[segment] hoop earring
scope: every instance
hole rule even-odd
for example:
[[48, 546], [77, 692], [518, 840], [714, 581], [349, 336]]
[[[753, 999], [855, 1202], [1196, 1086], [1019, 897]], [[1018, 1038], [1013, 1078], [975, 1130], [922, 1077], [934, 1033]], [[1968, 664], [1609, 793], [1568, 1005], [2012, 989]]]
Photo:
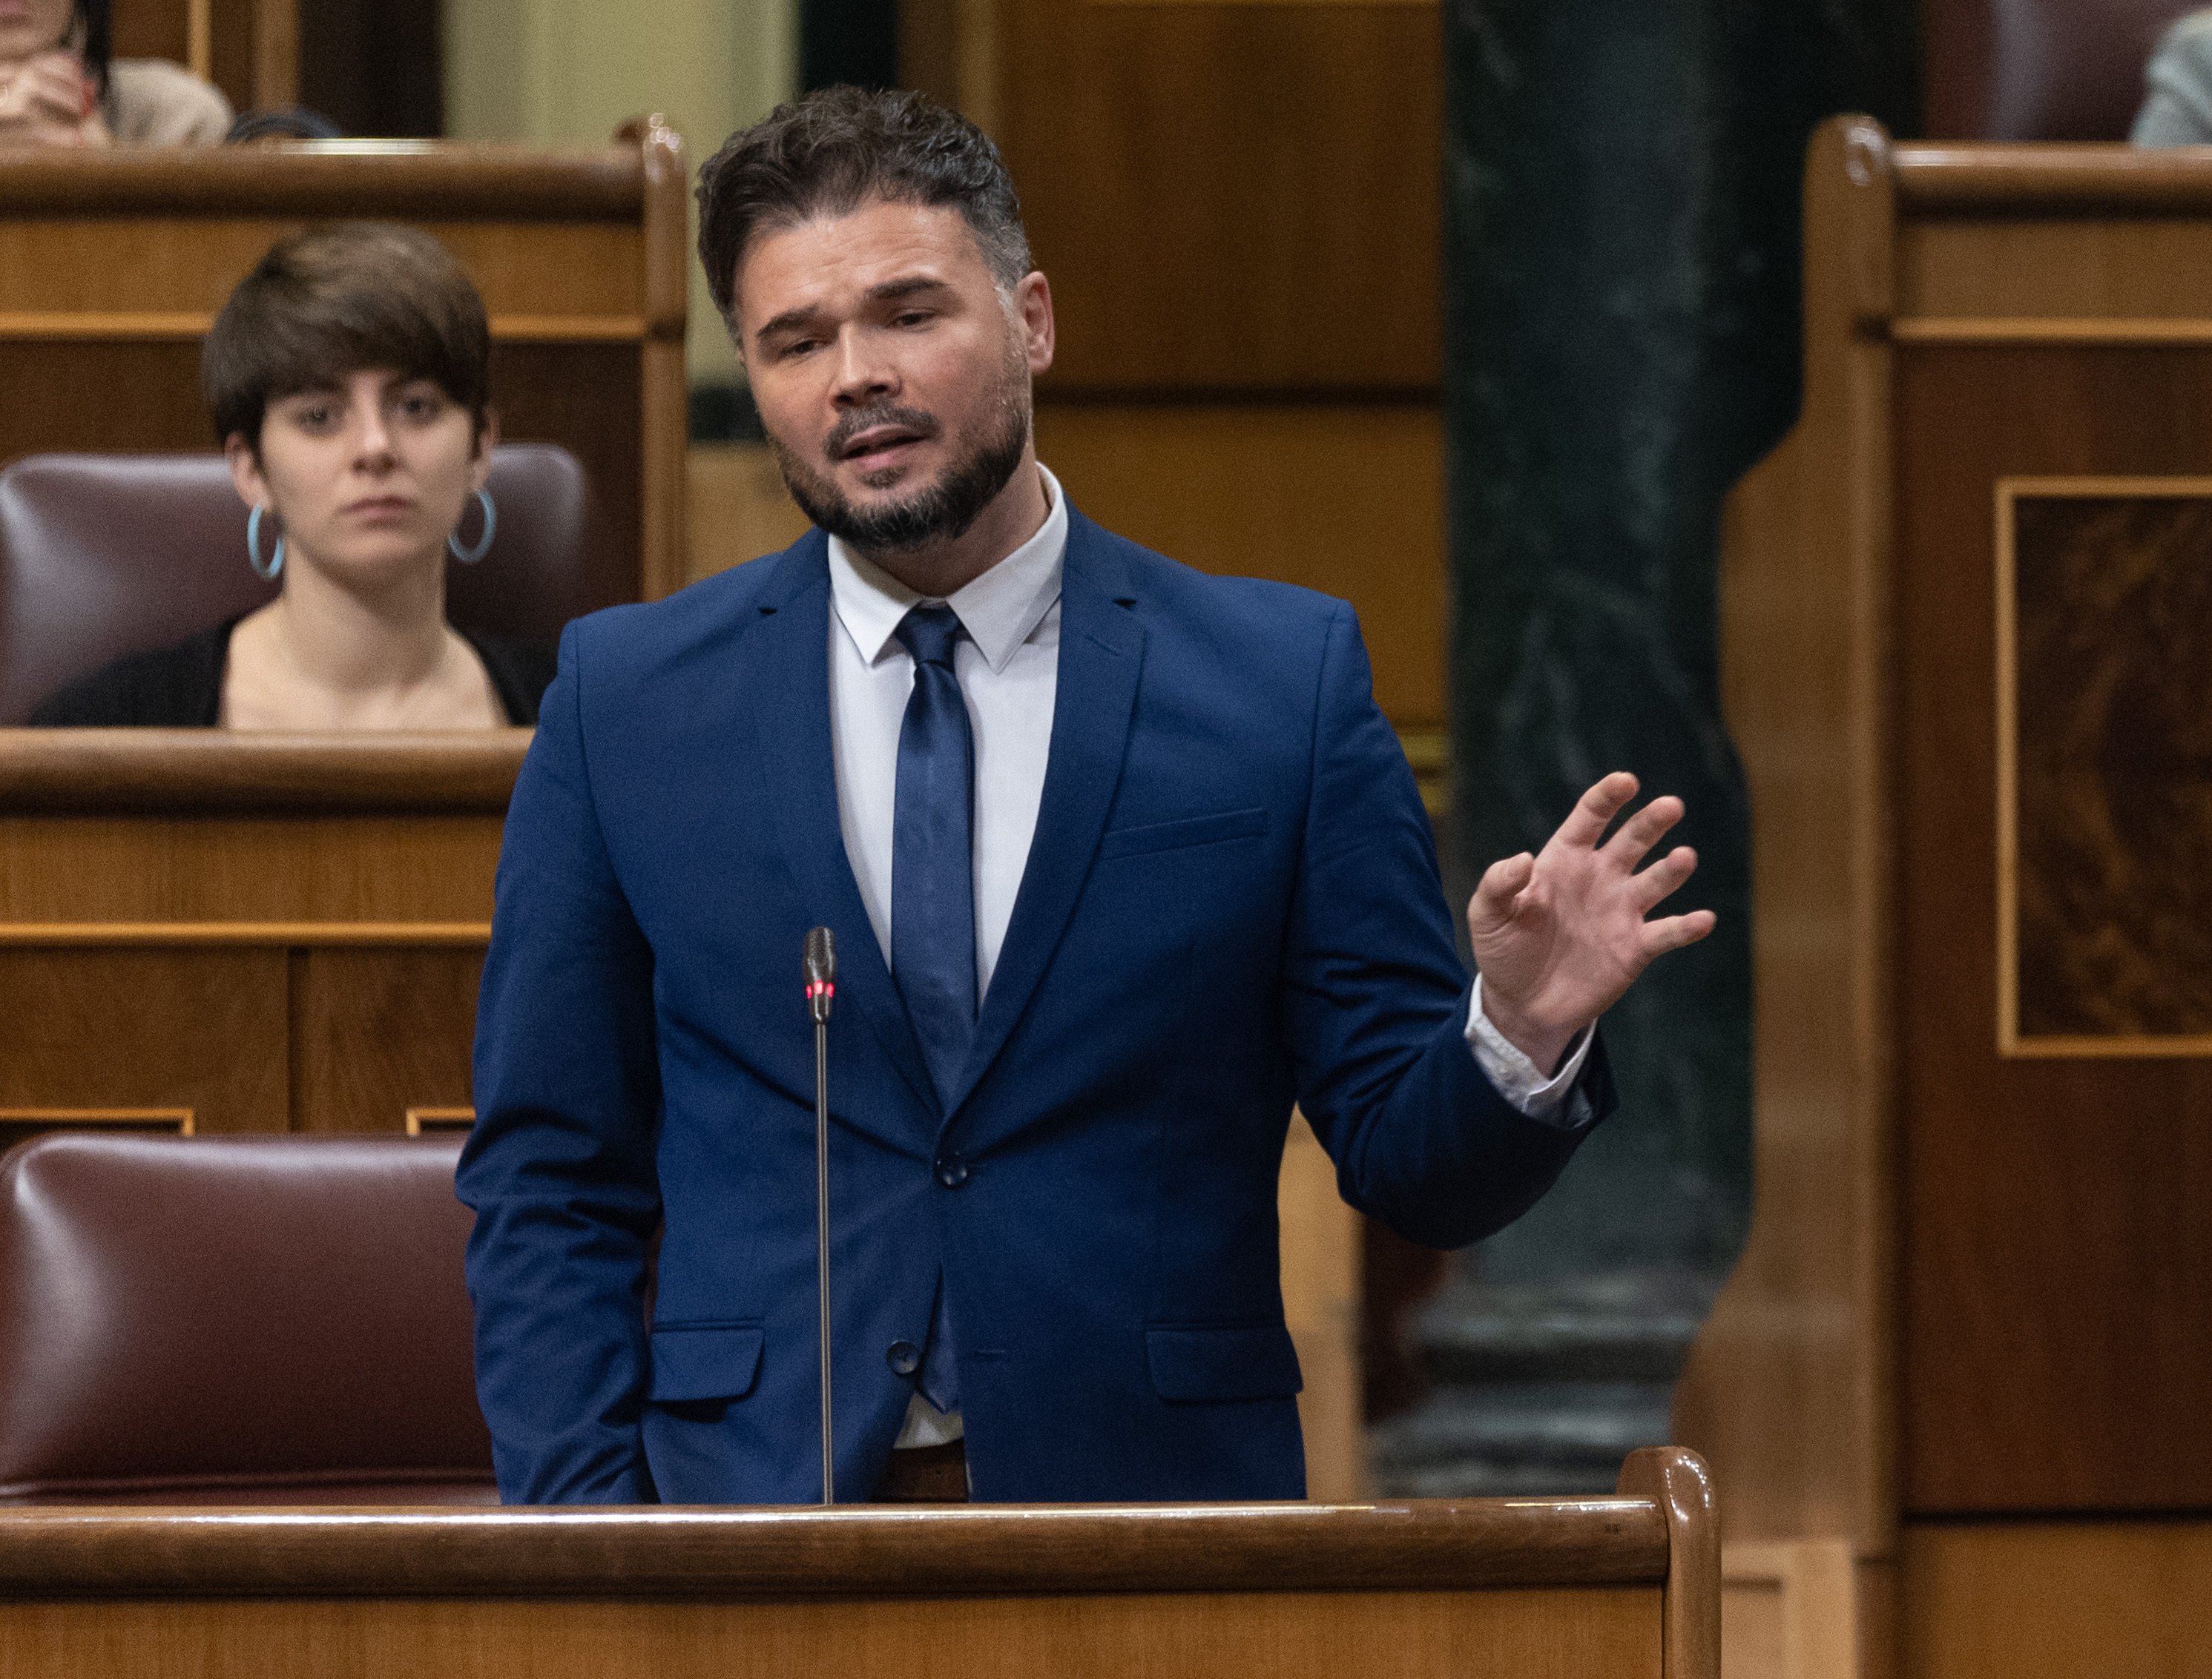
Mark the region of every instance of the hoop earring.
[[497, 527], [495, 504], [487, 490], [479, 489], [473, 493], [483, 512], [484, 524], [481, 538], [471, 547], [464, 547], [459, 538], [459, 527], [447, 537], [447, 547], [455, 560], [465, 565], [472, 565], [483, 560], [492, 547]]
[[258, 504], [252, 508], [249, 517], [246, 544], [250, 567], [258, 577], [267, 582], [276, 582], [283, 572], [286, 555], [284, 537], [280, 534], [270, 558], [264, 566], [259, 556], [259, 536], [265, 507]]

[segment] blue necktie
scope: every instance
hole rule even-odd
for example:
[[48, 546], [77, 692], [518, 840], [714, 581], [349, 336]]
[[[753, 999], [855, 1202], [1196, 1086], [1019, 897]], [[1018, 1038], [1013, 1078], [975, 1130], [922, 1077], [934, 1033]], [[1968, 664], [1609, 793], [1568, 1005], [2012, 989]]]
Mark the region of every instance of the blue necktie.
[[[895, 633], [915, 662], [915, 681], [901, 729], [895, 793], [891, 937], [893, 973], [941, 1102], [947, 1102], [968, 1055], [978, 1008], [972, 866], [973, 746], [969, 720], [955, 668], [956, 648], [964, 631], [951, 607], [915, 606]], [[941, 1277], [918, 1385], [940, 1412], [957, 1408], [957, 1384]]]

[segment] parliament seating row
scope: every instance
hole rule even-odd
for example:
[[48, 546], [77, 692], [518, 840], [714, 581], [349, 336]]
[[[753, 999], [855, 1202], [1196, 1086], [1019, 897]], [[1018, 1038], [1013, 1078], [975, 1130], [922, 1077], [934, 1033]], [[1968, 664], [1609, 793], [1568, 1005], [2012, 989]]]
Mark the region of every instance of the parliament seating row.
[[1865, 118], [1841, 118], [1817, 134], [1806, 171], [1805, 391], [1798, 426], [1729, 501], [1722, 579], [1724, 706], [1750, 782], [1753, 857], [1755, 1199], [1750, 1244], [1694, 1347], [1675, 1400], [1675, 1435], [1708, 1455], [1723, 1492], [1732, 1634], [1747, 1676], [2154, 1674], [2212, 1630], [2212, 958], [2203, 939], [2212, 834], [2203, 805], [2207, 552], [2212, 512], [2212, 161], [2116, 146], [1904, 146]]

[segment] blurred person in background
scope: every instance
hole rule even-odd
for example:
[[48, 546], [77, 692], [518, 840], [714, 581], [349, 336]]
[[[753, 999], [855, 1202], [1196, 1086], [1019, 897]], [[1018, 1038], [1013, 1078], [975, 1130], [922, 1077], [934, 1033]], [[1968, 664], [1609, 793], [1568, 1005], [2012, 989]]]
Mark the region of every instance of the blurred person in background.
[[2130, 137], [2136, 146], [2153, 148], [2212, 143], [2212, 8], [2189, 13], [2169, 26], [2146, 69], [2147, 98], [2136, 118]]
[[222, 141], [234, 121], [232, 109], [222, 92], [180, 65], [156, 59], [112, 58], [111, 0], [0, 0], [0, 146], [85, 147], [210, 144]]
[[554, 665], [550, 649], [467, 638], [445, 618], [446, 559], [469, 564], [490, 549], [497, 513], [484, 488], [498, 427], [489, 401], [489, 335], [482, 299], [448, 252], [428, 234], [398, 225], [356, 221], [310, 230], [278, 242], [235, 289], [210, 332], [203, 354], [203, 385], [240, 494], [252, 510], [241, 563], [282, 586], [270, 603], [170, 647], [128, 656], [62, 689], [33, 711], [34, 725], [213, 727], [310, 731], [461, 730], [532, 724]]

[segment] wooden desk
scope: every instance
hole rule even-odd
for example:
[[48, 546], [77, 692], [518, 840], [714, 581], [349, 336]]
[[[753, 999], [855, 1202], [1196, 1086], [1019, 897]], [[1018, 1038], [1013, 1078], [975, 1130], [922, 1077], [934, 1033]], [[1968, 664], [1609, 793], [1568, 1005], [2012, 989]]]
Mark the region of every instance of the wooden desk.
[[2208, 615], [2193, 609], [2212, 509], [2212, 159], [2115, 147], [1899, 147], [1865, 118], [1838, 118], [1817, 135], [1806, 170], [1805, 403], [1797, 427], [1731, 498], [1722, 588], [1724, 702], [1750, 782], [1754, 858], [1756, 1207], [1749, 1246], [1692, 1356], [1676, 1400], [1677, 1435], [1710, 1454], [1729, 1510], [1730, 1591], [1771, 1634], [1769, 1672], [2071, 1674], [2068, 1651], [2108, 1650], [2105, 1671], [2143, 1670], [2212, 1638], [2212, 974], [2197, 895], [2212, 875], [2212, 825], [2198, 815]]
[[1300, 1505], [795, 1510], [339, 1511], [53, 1509], [0, 1512], [0, 1676], [223, 1674], [235, 1679], [413, 1673], [558, 1679], [902, 1672], [916, 1676], [1148, 1675], [1148, 1679], [1367, 1679], [1370, 1675], [1717, 1679], [1717, 1530], [1702, 1465], [1687, 1453], [1657, 1448], [1628, 1460], [1619, 1498], [1331, 1506]]
[[[530, 736], [526, 730], [470, 736], [309, 737], [212, 731], [0, 730], [0, 1146], [55, 1126], [355, 1132], [465, 1128], [473, 1118], [469, 1064], [505, 809]], [[1302, 1121], [1293, 1124], [1279, 1192], [1285, 1310], [1307, 1379], [1301, 1403], [1313, 1495], [1353, 1499], [1368, 1485], [1358, 1390], [1358, 1251], [1357, 1219], [1337, 1196], [1334, 1169]]]
[[524, 730], [473, 736], [327, 739], [190, 730], [0, 730], [0, 1124], [20, 1132], [56, 1123], [157, 1124], [188, 1130], [400, 1130], [410, 1112], [467, 1111], [477, 979], [489, 936], [493, 878], [507, 800], [530, 736]]
[[189, 152], [44, 153], [12, 159], [0, 174], [0, 464], [40, 452], [154, 452], [206, 449], [213, 440], [198, 380], [199, 342], [232, 288], [277, 238], [311, 223], [355, 217], [417, 224], [447, 245], [484, 298], [493, 339], [491, 393], [507, 439], [560, 443], [582, 463], [593, 487], [599, 605], [665, 594], [684, 581], [687, 196], [681, 141], [659, 128], [605, 149], [552, 152], [428, 142], [303, 142]]

